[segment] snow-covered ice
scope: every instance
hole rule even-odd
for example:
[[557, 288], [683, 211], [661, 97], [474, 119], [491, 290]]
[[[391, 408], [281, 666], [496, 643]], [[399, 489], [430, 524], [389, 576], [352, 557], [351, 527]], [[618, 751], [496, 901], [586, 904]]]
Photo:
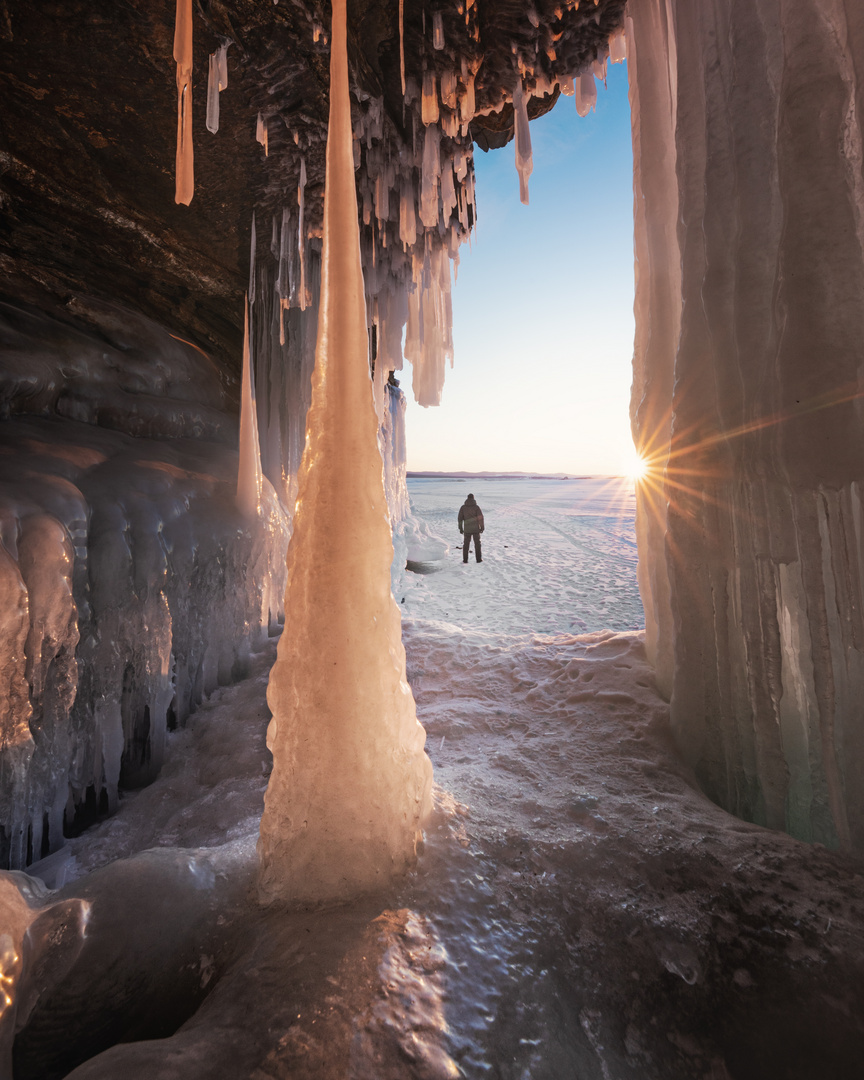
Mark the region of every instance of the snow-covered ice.
[[[413, 478], [408, 481], [413, 513], [452, 546], [443, 570], [434, 576], [406, 574], [399, 597], [405, 617], [448, 622], [475, 630], [508, 634], [557, 633], [583, 633], [602, 629], [635, 630], [645, 626], [636, 580], [635, 507], [633, 484], [621, 477], [571, 480], [543, 479], [463, 479]], [[472, 551], [468, 567], [462, 564], [462, 538], [458, 533], [457, 512], [469, 491], [474, 494], [486, 517], [482, 564], [476, 565]]]
[[[167, 765], [154, 785], [122, 800], [119, 814], [71, 843], [78, 875], [150, 846], [187, 851], [188, 863], [168, 850], [161, 856], [183, 925], [176, 925], [157, 961], [135, 954], [144, 969], [135, 1017], [156, 1010], [166, 974], [190, 964], [198, 978], [185, 1006], [178, 1002], [176, 1034], [115, 1015], [107, 1034], [95, 1012], [117, 970], [99, 971], [99, 955], [116, 961], [118, 926], [99, 890], [155, 889], [154, 863], [132, 861], [67, 884], [52, 900], [81, 896], [93, 905], [87, 959], [88, 992], [72, 1002], [59, 988], [39, 1002], [16, 1048], [16, 1078], [34, 1076], [52, 1037], [74, 1063], [116, 1043], [69, 1074], [77, 1080], [228, 1077], [405, 1080], [452, 1077], [548, 1080], [748, 1080], [858, 1077], [864, 1040], [859, 1002], [864, 975], [863, 862], [736, 820], [702, 797], [672, 747], [667, 711], [644, 656], [634, 575], [632, 503], [626, 490], [598, 481], [490, 481], [412, 480], [412, 511], [422, 527], [452, 543], [441, 571], [403, 576], [400, 592], [409, 673], [435, 770], [436, 798], [423, 853], [409, 877], [379, 894], [341, 907], [262, 913], [236, 899], [254, 880], [254, 842], [267, 776], [265, 685], [274, 644], [257, 653], [248, 681], [216, 690], [183, 730], [169, 734]], [[462, 566], [455, 514], [470, 489], [485, 512], [484, 563]], [[576, 613], [591, 633], [574, 633], [566, 612]], [[201, 890], [203, 867], [215, 884]]]

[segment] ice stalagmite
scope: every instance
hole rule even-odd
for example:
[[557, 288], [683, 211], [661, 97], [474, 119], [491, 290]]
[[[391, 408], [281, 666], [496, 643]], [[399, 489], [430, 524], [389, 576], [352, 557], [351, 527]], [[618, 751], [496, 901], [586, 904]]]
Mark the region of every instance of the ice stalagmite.
[[194, 166], [192, 132], [192, 66], [193, 60], [192, 37], [192, 0], [177, 0], [173, 57], [177, 64], [176, 79], [178, 96], [177, 115], [177, 139], [175, 173], [175, 203], [189, 205], [194, 193]]
[[513, 93], [513, 102], [515, 118], [515, 157], [516, 167], [519, 175], [520, 199], [523, 204], [528, 205], [529, 199], [528, 180], [533, 169], [531, 139], [525, 98], [523, 93], [521, 76], [517, 76], [516, 82]]
[[243, 367], [242, 376], [238, 477], [236, 500], [239, 509], [246, 516], [251, 517], [258, 513], [262, 494], [262, 475], [254, 389], [252, 382], [250, 351], [249, 306], [247, 297], [245, 312]]
[[266, 795], [259, 842], [259, 896], [264, 903], [319, 900], [342, 897], [376, 887], [411, 864], [430, 795], [431, 765], [423, 750], [425, 739], [407, 683], [399, 613], [390, 591], [391, 538], [369, 371], [367, 326], [360, 252], [348, 81], [345, 0], [334, 0], [331, 54], [331, 90], [324, 211], [322, 284], [315, 371], [292, 539], [288, 552], [287, 621], [267, 691], [273, 716], [267, 738], [275, 762]]

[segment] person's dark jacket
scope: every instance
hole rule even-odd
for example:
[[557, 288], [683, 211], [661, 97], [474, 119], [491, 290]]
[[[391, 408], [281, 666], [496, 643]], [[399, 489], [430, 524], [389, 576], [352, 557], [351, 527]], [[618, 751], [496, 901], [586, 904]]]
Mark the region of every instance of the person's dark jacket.
[[459, 511], [458, 520], [460, 533], [482, 533], [484, 530], [484, 520], [482, 512], [474, 499], [473, 495], [469, 495]]

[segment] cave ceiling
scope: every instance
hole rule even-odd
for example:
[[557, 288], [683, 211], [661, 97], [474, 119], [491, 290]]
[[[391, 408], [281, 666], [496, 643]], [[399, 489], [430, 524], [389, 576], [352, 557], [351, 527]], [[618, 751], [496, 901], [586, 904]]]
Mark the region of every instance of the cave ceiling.
[[[170, 0], [42, 0], [0, 0], [0, 260], [7, 292], [36, 305], [66, 303], [78, 293], [124, 302], [198, 343], [234, 371], [238, 363], [252, 211], [257, 211], [260, 233], [287, 200], [295, 200], [301, 152], [307, 165], [306, 212], [313, 232], [321, 217], [328, 107], [329, 5], [299, 0], [197, 0], [193, 5], [193, 113], [195, 193], [190, 206], [174, 204], [174, 175], [177, 97], [173, 53], [175, 6]], [[425, 68], [475, 70], [476, 112], [468, 134], [482, 150], [503, 146], [513, 135], [512, 89], [517, 60], [551, 82], [549, 94], [537, 93], [528, 103], [531, 118], [549, 110], [559, 95], [554, 79], [584, 69], [623, 18], [624, 0], [583, 0], [576, 7], [539, 0], [534, 4], [502, 0], [477, 0], [465, 14], [461, 2], [438, 7], [404, 0], [405, 74], [418, 83]], [[412, 146], [411, 112], [404, 113], [400, 71], [399, 9], [396, 0], [355, 0], [349, 3], [349, 61], [357, 115], [371, 99], [383, 99], [384, 139], [393, 146]], [[220, 97], [220, 129], [214, 136], [205, 127], [208, 55], [228, 42], [229, 85]], [[445, 48], [432, 48], [432, 12], [442, 12]], [[268, 124], [269, 154], [255, 139], [259, 111]]]

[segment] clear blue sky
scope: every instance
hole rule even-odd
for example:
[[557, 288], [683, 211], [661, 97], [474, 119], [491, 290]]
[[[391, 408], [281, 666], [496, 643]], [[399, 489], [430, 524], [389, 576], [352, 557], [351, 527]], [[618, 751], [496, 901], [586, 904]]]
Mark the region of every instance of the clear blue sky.
[[633, 334], [632, 158], [626, 65], [609, 66], [608, 90], [598, 85], [597, 111], [579, 119], [572, 98], [562, 96], [550, 114], [531, 123], [533, 162], [528, 208], [520, 203], [513, 144], [486, 154], [475, 148], [478, 229], [472, 250], [464, 245], [453, 296], [455, 367], [447, 372], [441, 407], [424, 409], [413, 402], [408, 365], [401, 377], [409, 401], [407, 432], [409, 470], [526, 471], [610, 474], [625, 472], [632, 454], [628, 416]]

